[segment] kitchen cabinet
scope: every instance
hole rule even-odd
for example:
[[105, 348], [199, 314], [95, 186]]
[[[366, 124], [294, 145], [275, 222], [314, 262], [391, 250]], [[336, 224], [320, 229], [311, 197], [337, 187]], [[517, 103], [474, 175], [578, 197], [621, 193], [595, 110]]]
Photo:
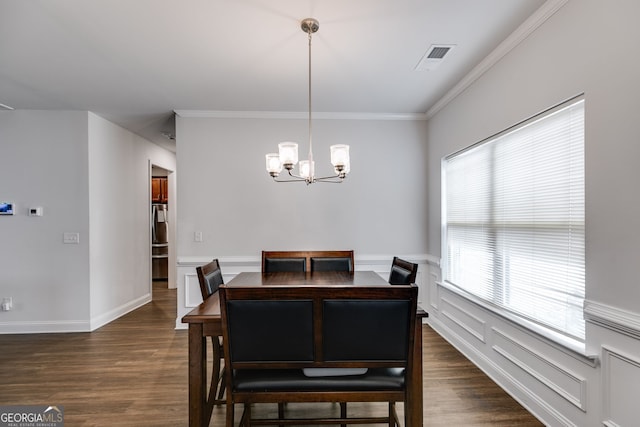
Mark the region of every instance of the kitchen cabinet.
[[165, 177], [152, 177], [152, 203], [167, 203], [168, 199], [168, 179]]

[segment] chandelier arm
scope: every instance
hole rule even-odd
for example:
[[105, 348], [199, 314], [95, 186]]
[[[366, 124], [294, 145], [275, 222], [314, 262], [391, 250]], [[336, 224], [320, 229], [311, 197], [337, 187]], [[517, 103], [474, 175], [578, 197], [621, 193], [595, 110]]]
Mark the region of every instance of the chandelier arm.
[[313, 182], [310, 178], [306, 178], [292, 173], [291, 170], [287, 170], [288, 174], [292, 179], [280, 180], [282, 179], [277, 179], [277, 175], [272, 177], [275, 182], [298, 182], [303, 181], [309, 184]]
[[345, 178], [338, 175], [332, 175], [334, 176], [330, 176], [315, 178], [314, 181], [330, 183], [342, 183], [344, 179]]
[[286, 171], [289, 172], [289, 176], [294, 179], [278, 179], [277, 175], [272, 177], [275, 182], [294, 182], [307, 181], [307, 179], [297, 175], [291, 173], [291, 169]]
[[314, 179], [314, 182], [329, 183], [341, 184], [344, 181], [342, 180], [329, 180], [322, 178], [324, 179], [317, 179], [317, 177], [315, 181]]
[[284, 180], [277, 179], [276, 177], [273, 177], [273, 181], [280, 183], [291, 183], [295, 182], [306, 181], [304, 178], [300, 178]]

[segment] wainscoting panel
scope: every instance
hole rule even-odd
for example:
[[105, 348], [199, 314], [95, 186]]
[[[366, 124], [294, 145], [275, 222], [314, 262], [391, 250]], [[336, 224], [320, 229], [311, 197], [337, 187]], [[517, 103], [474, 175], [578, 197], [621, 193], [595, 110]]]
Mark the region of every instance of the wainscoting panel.
[[443, 297], [440, 301], [440, 313], [480, 342], [486, 343], [485, 328], [486, 323], [481, 319], [471, 314], [469, 309], [461, 306], [447, 297]]
[[[198, 278], [196, 273], [190, 274], [184, 274], [185, 298], [185, 307], [191, 308], [195, 308], [203, 301]], [[229, 281], [234, 278], [236, 274], [223, 274], [223, 279], [225, 283]]]
[[431, 283], [432, 276], [441, 277], [438, 267], [430, 266], [428, 292], [431, 298], [429, 324], [505, 390], [545, 424], [551, 426], [602, 427], [600, 394], [601, 380], [598, 360], [578, 353], [511, 321], [506, 317], [493, 312], [483, 305], [467, 298], [453, 288], [438, 281]]
[[199, 305], [202, 301], [202, 297], [199, 285], [199, 282], [196, 274], [184, 274], [185, 296], [185, 307], [193, 308]]
[[493, 350], [531, 376], [581, 410], [586, 411], [586, 393], [587, 385], [586, 380], [573, 373], [568, 369], [556, 363], [529, 345], [503, 332], [497, 328], [493, 328]]
[[610, 427], [617, 427], [638, 425], [638, 396], [640, 392], [640, 360], [637, 356], [631, 357], [611, 348], [603, 347], [603, 396], [604, 400], [603, 417], [603, 425]]
[[439, 287], [436, 285], [439, 279], [437, 274], [430, 270], [429, 275], [428, 290], [424, 293], [428, 295], [429, 303], [432, 308], [437, 311], [438, 310], [439, 292]]

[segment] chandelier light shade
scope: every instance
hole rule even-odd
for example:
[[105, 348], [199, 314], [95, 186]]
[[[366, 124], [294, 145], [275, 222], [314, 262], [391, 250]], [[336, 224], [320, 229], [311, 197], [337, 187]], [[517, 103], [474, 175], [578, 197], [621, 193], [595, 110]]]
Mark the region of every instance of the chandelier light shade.
[[[311, 52], [312, 34], [318, 31], [319, 23], [316, 19], [308, 18], [301, 21], [301, 29], [308, 34], [308, 93], [309, 149], [307, 159], [298, 161], [298, 144], [294, 142], [282, 142], [278, 144], [278, 153], [272, 153], [266, 154], [266, 170], [275, 182], [305, 182], [307, 185], [318, 182], [341, 183], [350, 171], [349, 145], [339, 144], [330, 146], [330, 156], [335, 174], [330, 176], [316, 177], [315, 172], [315, 163], [313, 159], [312, 134]], [[278, 178], [284, 168], [288, 174], [287, 180]], [[293, 172], [298, 163], [298, 173]]]
[[279, 144], [278, 143], [279, 152], [279, 156], [281, 163], [285, 168], [289, 168], [295, 165], [298, 161], [298, 144], [293, 142], [284, 142]]

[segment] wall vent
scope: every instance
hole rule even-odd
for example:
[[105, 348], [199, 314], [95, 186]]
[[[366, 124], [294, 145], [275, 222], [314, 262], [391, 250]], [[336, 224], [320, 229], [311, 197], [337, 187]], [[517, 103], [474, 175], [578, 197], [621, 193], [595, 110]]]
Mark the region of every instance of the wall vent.
[[440, 44], [438, 45], [431, 45], [430, 47], [418, 63], [415, 68], [416, 71], [429, 71], [433, 70], [442, 63], [444, 59], [451, 51], [456, 45], [446, 45]]

